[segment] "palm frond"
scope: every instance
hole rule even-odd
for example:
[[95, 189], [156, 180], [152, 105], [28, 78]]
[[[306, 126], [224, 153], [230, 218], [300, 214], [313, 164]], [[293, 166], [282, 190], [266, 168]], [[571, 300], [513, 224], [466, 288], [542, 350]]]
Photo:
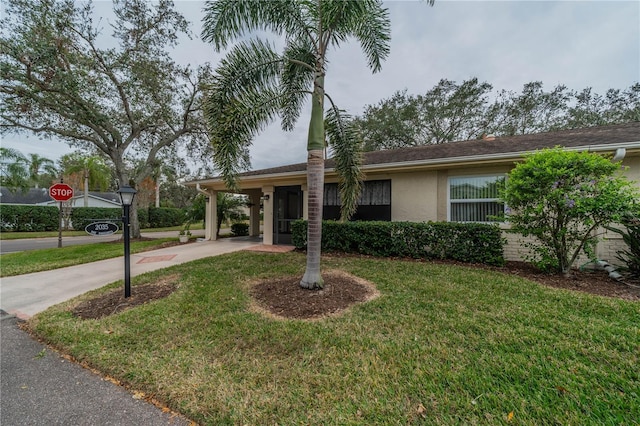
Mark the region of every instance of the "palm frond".
[[390, 51], [390, 22], [388, 12], [380, 0], [363, 0], [353, 1], [331, 0], [322, 3], [322, 17], [325, 30], [330, 38], [328, 41], [333, 45], [337, 45], [353, 35], [360, 43], [370, 68], [375, 72], [380, 71], [382, 61], [387, 57]]
[[280, 81], [281, 87], [281, 91], [284, 95], [281, 106], [282, 128], [286, 131], [292, 130], [300, 115], [305, 100], [313, 90], [312, 86], [314, 77], [314, 68], [315, 56], [313, 50], [313, 46], [305, 41], [292, 41], [287, 44], [283, 55], [285, 60]]
[[335, 164], [335, 169], [339, 177], [339, 188], [341, 200], [341, 220], [346, 221], [355, 213], [362, 186], [363, 174], [361, 169], [362, 161], [362, 145], [359, 133], [351, 117], [343, 111], [333, 105], [327, 111], [325, 119], [325, 126], [327, 138], [332, 151]]
[[236, 188], [237, 182], [236, 175], [249, 167], [249, 149], [253, 137], [274, 119], [279, 111], [281, 97], [278, 82], [282, 70], [283, 60], [276, 54], [268, 43], [258, 40], [249, 40], [234, 47], [216, 70], [212, 83], [208, 88], [206, 97], [203, 102], [203, 111], [212, 143], [214, 162], [229, 188]]
[[258, 39], [252, 39], [234, 46], [215, 71], [217, 80], [221, 83], [217, 87], [227, 99], [240, 97], [246, 92], [257, 91], [276, 87], [283, 67], [283, 58], [275, 52], [272, 45], [265, 41]]
[[295, 38], [306, 38], [311, 40], [315, 27], [305, 19], [308, 15], [304, 13], [303, 3], [295, 0], [273, 0], [267, 1], [245, 0], [218, 0], [205, 2], [202, 37], [204, 41], [213, 43], [217, 50], [225, 49], [229, 43], [240, 37], [257, 30], [268, 30], [280, 34], [286, 34]]
[[249, 154], [249, 148], [255, 135], [265, 128], [277, 115], [280, 102], [279, 93], [272, 90], [246, 92], [239, 98], [222, 100], [218, 96], [223, 90], [217, 90], [215, 84], [205, 102], [204, 115], [208, 126], [213, 149], [213, 157], [215, 166], [220, 172], [226, 184], [229, 189], [237, 189], [237, 175], [250, 167]]

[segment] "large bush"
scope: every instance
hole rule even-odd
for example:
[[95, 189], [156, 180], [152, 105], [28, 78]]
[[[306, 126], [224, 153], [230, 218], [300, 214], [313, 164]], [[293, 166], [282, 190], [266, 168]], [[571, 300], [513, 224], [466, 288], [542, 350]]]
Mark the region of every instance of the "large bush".
[[[504, 263], [503, 252], [503, 240], [499, 226], [493, 225], [470, 223], [436, 222], [422, 223], [400, 222], [345, 222], [323, 221], [322, 238], [322, 250], [343, 252], [388, 257], [403, 257], [437, 259], [447, 259], [467, 262], [500, 265]], [[306, 248], [307, 221], [295, 221], [292, 227], [292, 242], [298, 248]]]
[[593, 259], [595, 246], [598, 240], [597, 230], [613, 222], [619, 222], [626, 213], [635, 209], [639, 197], [638, 190], [622, 174], [621, 166], [598, 154], [573, 152], [556, 148], [543, 150], [529, 155], [510, 172], [500, 196], [509, 208], [506, 217], [513, 231], [534, 239], [528, 246], [531, 250], [530, 260], [542, 269], [568, 273], [582, 250]]
[[54, 206], [38, 206], [8, 205], [3, 205], [0, 209], [0, 227], [2, 231], [16, 231], [20, 232], [29, 231], [51, 231], [59, 229], [59, 209]]
[[162, 208], [150, 207], [148, 210], [148, 223], [150, 228], [158, 228], [178, 226], [183, 224], [187, 219], [187, 215], [183, 209], [173, 208]]

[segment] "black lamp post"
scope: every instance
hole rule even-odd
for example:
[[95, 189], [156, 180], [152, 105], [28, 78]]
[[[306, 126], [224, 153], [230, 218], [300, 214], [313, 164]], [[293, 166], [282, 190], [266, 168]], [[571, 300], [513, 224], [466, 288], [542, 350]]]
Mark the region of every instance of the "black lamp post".
[[120, 196], [124, 211], [123, 216], [124, 251], [125, 271], [125, 299], [131, 296], [130, 282], [130, 238], [129, 217], [130, 207], [137, 191], [133, 188], [127, 185], [123, 185], [117, 192]]

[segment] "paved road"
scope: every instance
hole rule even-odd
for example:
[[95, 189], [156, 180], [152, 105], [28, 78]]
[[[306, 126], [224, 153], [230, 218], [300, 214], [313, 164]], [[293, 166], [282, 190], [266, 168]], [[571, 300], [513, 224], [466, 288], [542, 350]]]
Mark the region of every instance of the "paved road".
[[[46, 238], [33, 238], [13, 240], [4, 240], [0, 241], [0, 254], [48, 248], [54, 248], [58, 247], [58, 237], [48, 237]], [[98, 237], [89, 235], [85, 236], [62, 237], [62, 247], [77, 245], [92, 244], [102, 242], [115, 241], [122, 238], [122, 234], [114, 234], [116, 235]], [[156, 232], [142, 233], [143, 237], [158, 238], [169, 238], [178, 236], [178, 231], [168, 231], [164, 232]], [[204, 230], [195, 230], [191, 232], [195, 236], [204, 236]], [[229, 230], [223, 229], [221, 232], [223, 233]]]
[[115, 425], [185, 426], [192, 424], [188, 419], [165, 410], [161, 410], [142, 399], [137, 399], [124, 388], [117, 386], [77, 364], [71, 362], [49, 348], [34, 340], [17, 326], [17, 319], [0, 311], [0, 345], [1, 349], [0, 366], [1, 383], [0, 392], [0, 424], [9, 426], [68, 425]]

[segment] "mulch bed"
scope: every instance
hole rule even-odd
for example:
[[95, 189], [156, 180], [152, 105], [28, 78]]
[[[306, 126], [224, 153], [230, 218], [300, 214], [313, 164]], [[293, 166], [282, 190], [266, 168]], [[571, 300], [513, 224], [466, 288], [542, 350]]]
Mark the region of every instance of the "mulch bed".
[[124, 288], [118, 288], [97, 297], [82, 302], [74, 307], [71, 312], [76, 316], [83, 319], [98, 319], [156, 300], [166, 297], [175, 291], [178, 287], [179, 275], [171, 275], [158, 282], [135, 286], [132, 288], [130, 297], [124, 298]]
[[355, 304], [370, 300], [379, 294], [371, 283], [341, 271], [331, 271], [323, 273], [324, 287], [320, 290], [310, 290], [300, 287], [301, 276], [268, 280], [254, 284], [249, 292], [256, 302], [259, 310], [265, 311], [274, 316], [284, 318], [310, 319], [321, 318], [340, 313]]

